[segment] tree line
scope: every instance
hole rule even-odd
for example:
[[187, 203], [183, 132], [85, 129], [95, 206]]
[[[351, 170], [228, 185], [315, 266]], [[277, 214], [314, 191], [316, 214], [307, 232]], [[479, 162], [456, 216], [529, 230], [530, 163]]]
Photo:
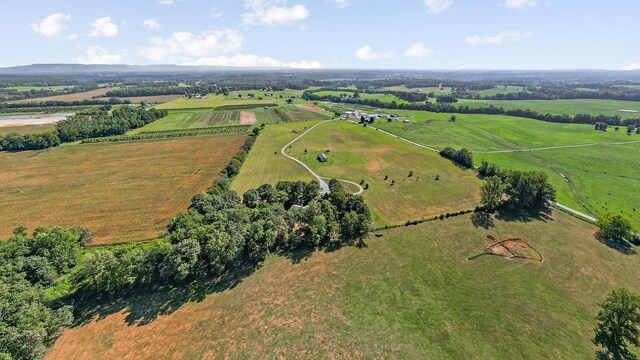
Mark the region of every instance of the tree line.
[[127, 87], [108, 91], [105, 95], [107, 97], [127, 97], [148, 96], [171, 95], [183, 95], [187, 93], [189, 88], [182, 87], [178, 86], [163, 86], [161, 87]]
[[130, 100], [113, 98], [106, 98], [102, 99], [83, 100], [73, 101], [50, 101], [32, 102], [10, 103], [0, 103], [0, 109], [34, 108], [62, 107], [77, 106], [113, 105], [126, 104], [131, 104]]
[[130, 130], [141, 127], [167, 115], [167, 111], [163, 110], [126, 107], [115, 109], [110, 111], [108, 107], [100, 110], [92, 109], [87, 112], [74, 115], [57, 123], [53, 131], [40, 134], [30, 134], [24, 135], [12, 133], [0, 137], [0, 151], [10, 151], [39, 150], [57, 146], [63, 143], [76, 141], [90, 138], [105, 137], [123, 134]]
[[460, 149], [456, 150], [450, 147], [445, 147], [440, 153], [441, 156], [448, 159], [461, 166], [465, 168], [473, 168], [473, 156], [472, 152], [465, 148]]
[[618, 86], [614, 86], [604, 89], [588, 89], [584, 88], [579, 90], [573, 85], [561, 86], [563, 85], [547, 85], [545, 86], [529, 86], [524, 88], [524, 91], [509, 93], [501, 93], [490, 96], [472, 96], [472, 98], [491, 100], [547, 100], [570, 99], [599, 99], [610, 100], [633, 101], [640, 101], [640, 91], [630, 88]]

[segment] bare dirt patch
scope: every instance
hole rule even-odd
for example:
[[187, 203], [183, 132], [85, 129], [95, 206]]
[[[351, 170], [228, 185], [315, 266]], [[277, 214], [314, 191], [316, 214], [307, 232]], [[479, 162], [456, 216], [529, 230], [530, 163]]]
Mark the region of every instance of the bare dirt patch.
[[319, 112], [323, 112], [323, 109], [315, 105], [311, 104], [300, 104], [295, 106], [297, 106], [297, 107], [313, 111]]
[[241, 111], [240, 118], [241, 125], [252, 125], [256, 123], [257, 122], [257, 118], [255, 113], [247, 111]]
[[471, 260], [482, 255], [489, 254], [496, 255], [508, 258], [518, 258], [542, 262], [544, 259], [542, 255], [526, 241], [519, 238], [513, 238], [501, 241], [495, 235], [487, 235], [487, 238], [493, 242], [481, 253], [468, 258]]
[[26, 115], [4, 116], [0, 116], [0, 127], [28, 126], [29, 125], [43, 125], [56, 123], [62, 120], [66, 119], [66, 117], [74, 115], [73, 113], [61, 113], [59, 114], [42, 114]]

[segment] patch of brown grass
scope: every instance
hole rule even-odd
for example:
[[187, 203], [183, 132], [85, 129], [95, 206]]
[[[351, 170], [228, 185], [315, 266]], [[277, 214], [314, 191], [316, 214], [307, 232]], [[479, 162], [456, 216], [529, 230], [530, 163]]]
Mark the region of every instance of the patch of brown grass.
[[2, 186], [0, 193], [0, 238], [7, 238], [14, 228], [23, 225], [31, 229], [37, 226], [85, 226], [93, 232], [95, 244], [108, 244], [144, 240], [156, 238], [172, 217], [187, 207], [193, 195], [206, 189], [214, 178], [241, 146], [247, 135], [217, 135], [206, 137], [191, 137], [159, 141], [146, 141], [118, 143], [76, 145], [40, 151], [28, 151], [16, 153], [0, 153], [0, 182]]
[[85, 92], [70, 94], [60, 95], [41, 98], [37, 98], [21, 100], [12, 102], [13, 103], [37, 103], [50, 101], [54, 101], [71, 102], [76, 101], [91, 100], [95, 97], [105, 96], [107, 92], [113, 90], [113, 88], [101, 88]]

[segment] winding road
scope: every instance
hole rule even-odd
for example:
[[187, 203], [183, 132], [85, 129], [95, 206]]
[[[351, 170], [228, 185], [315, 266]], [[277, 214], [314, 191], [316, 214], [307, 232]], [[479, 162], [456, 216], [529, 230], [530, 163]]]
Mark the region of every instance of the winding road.
[[[320, 176], [305, 164], [301, 161], [287, 154], [286, 149], [304, 136], [318, 126], [327, 123], [340, 120], [333, 119], [324, 121], [317, 124], [308, 129], [289, 143], [284, 146], [281, 151], [282, 155], [296, 162], [301, 165], [318, 180], [322, 190], [322, 194], [326, 194], [330, 193], [329, 185], [324, 181], [331, 178]], [[594, 217], [569, 207], [553, 201], [552, 205], [557, 207], [577, 217], [593, 222], [598, 220]], [[420, 144], [372, 126], [366, 125], [370, 128], [397, 139], [408, 143], [418, 147], [439, 153], [440, 151], [434, 148]], [[587, 144], [567, 146], [550, 147], [525, 150], [515, 150], [495, 151], [498, 152], [517, 152], [552, 149], [589, 146], [598, 145], [596, 143], [592, 144]], [[360, 184], [347, 180], [337, 179], [338, 181], [348, 183], [355, 186], [360, 190], [353, 195], [359, 195], [363, 193], [364, 189]], [[636, 143], [640, 141], [630, 141], [632, 142], [609, 143], [609, 145], [618, 145]], [[360, 124], [356, 121], [348, 120], [351, 124]]]
[[[322, 195], [330, 193], [330, 189], [328, 185], [325, 181], [325, 179], [332, 179], [327, 177], [321, 177], [316, 173], [308, 166], [298, 159], [287, 154], [286, 151], [289, 147], [315, 128], [320, 125], [339, 120], [327, 120], [314, 125], [308, 129], [300, 135], [290, 142], [284, 146], [281, 150], [282, 155], [289, 159], [293, 160], [302, 166], [317, 179], [321, 188]], [[338, 181], [347, 183], [351, 184], [355, 186], [359, 189], [354, 195], [358, 195], [363, 194], [364, 190], [362, 186], [354, 182], [348, 180], [338, 179]]]

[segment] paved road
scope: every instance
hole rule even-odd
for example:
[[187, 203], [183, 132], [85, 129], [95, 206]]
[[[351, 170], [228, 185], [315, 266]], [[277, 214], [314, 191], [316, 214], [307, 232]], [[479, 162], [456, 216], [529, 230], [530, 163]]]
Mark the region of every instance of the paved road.
[[571, 213], [578, 216], [593, 222], [596, 222], [597, 220], [596, 218], [576, 210], [556, 202], [555, 202], [551, 204], [555, 206]]

